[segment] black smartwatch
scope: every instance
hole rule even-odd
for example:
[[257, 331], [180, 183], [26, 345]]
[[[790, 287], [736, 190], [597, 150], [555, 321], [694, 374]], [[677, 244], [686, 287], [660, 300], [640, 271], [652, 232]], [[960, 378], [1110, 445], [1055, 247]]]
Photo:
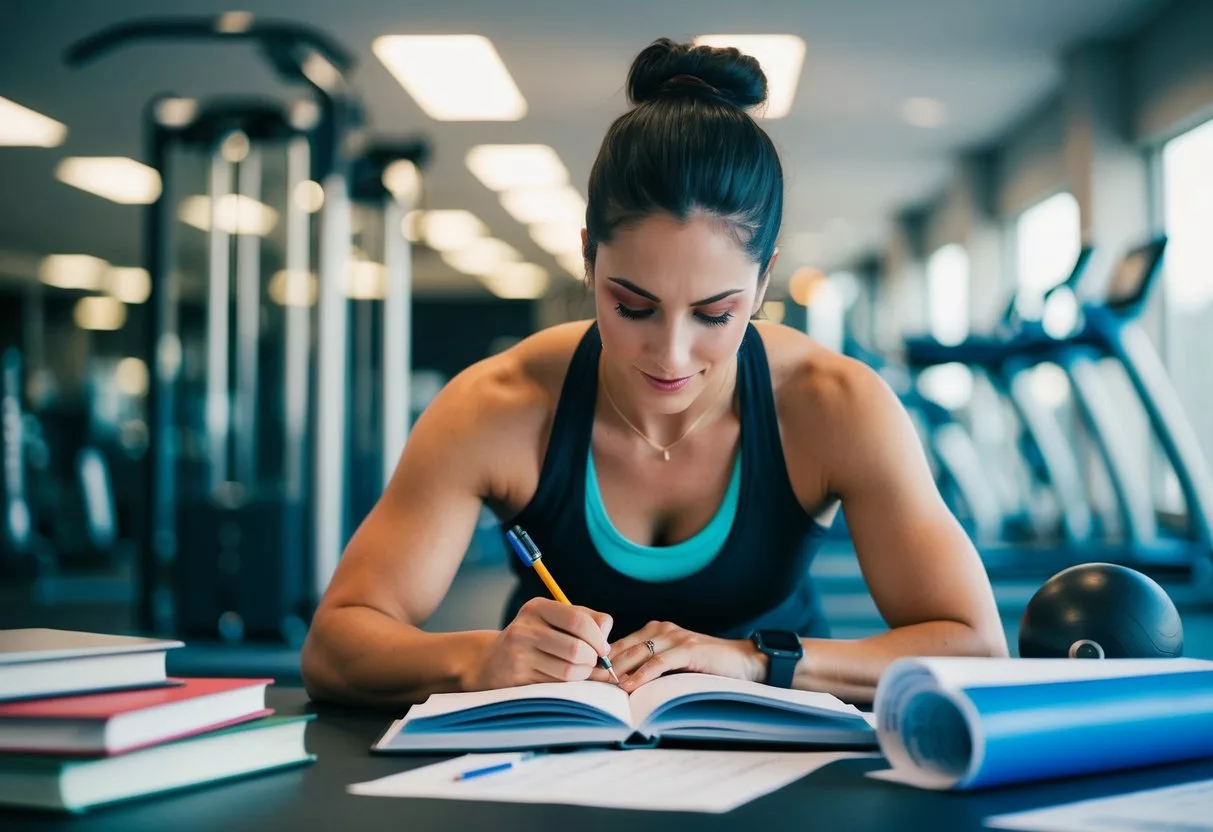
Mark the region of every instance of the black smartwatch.
[[791, 631], [761, 629], [753, 632], [751, 639], [757, 648], [768, 657], [768, 668], [765, 683], [769, 685], [786, 688], [791, 688], [796, 666], [805, 653], [799, 635]]

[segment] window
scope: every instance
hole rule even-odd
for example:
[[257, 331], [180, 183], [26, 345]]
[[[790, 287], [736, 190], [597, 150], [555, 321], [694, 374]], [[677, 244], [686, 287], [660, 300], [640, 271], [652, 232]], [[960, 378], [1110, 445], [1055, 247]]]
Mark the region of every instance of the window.
[[[965, 248], [957, 244], [949, 244], [938, 249], [928, 257], [926, 268], [928, 325], [931, 336], [943, 344], [957, 345], [969, 335], [970, 320], [969, 297], [969, 258]], [[962, 364], [953, 363], [927, 369], [919, 376], [919, 392], [949, 410], [967, 406], [972, 395], [973, 379], [971, 370]]]
[[932, 336], [941, 343], [951, 345], [959, 344], [969, 333], [969, 259], [966, 250], [958, 244], [949, 244], [938, 249], [928, 258], [926, 270], [927, 282], [929, 328]]
[[1017, 308], [1022, 319], [1040, 319], [1045, 292], [1065, 279], [1073, 268], [1081, 248], [1081, 228], [1078, 202], [1070, 193], [1062, 192], [1048, 198], [1024, 211], [1017, 219], [1016, 226]]
[[1165, 323], [1167, 364], [1176, 388], [1194, 425], [1206, 456], [1213, 459], [1213, 420], [1207, 415], [1213, 412], [1213, 386], [1208, 383], [1208, 362], [1213, 350], [1213, 328], [1208, 324], [1213, 308], [1213, 184], [1213, 120], [1177, 137], [1166, 144], [1162, 152], [1163, 216], [1168, 242], [1165, 265]]

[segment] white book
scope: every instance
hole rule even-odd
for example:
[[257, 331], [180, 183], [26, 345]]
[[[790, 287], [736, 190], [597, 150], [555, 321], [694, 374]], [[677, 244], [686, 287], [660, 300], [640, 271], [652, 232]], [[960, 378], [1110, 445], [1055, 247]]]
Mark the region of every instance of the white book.
[[488, 691], [431, 695], [427, 701], [411, 708], [405, 717], [394, 722], [372, 748], [378, 752], [473, 751], [587, 745], [639, 747], [656, 745], [661, 739], [813, 746], [836, 748], [875, 748], [875, 732], [861, 711], [829, 694], [787, 689], [706, 674], [681, 673], [665, 676], [644, 685], [629, 695], [613, 684], [592, 681], [536, 684]]
[[181, 641], [37, 628], [27, 629], [0, 630], [0, 701], [129, 688], [149, 687], [166, 683], [166, 651], [183, 646]]

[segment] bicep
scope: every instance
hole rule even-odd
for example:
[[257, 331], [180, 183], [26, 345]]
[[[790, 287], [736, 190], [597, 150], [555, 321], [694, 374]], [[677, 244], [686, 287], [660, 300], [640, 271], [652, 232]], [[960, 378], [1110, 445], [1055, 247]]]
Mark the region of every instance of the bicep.
[[450, 585], [471, 540], [482, 505], [484, 465], [474, 421], [464, 409], [459, 390], [445, 390], [417, 422], [394, 473], [384, 493], [353, 535], [337, 568], [322, 606], [369, 606], [401, 621], [420, 626], [435, 611]]
[[897, 398], [882, 382], [868, 381], [862, 394], [861, 418], [853, 421], [838, 487], [861, 569], [879, 610], [891, 628], [932, 620], [955, 620], [980, 629], [999, 624], [985, 569], [969, 538], [941, 498], [912, 423]]

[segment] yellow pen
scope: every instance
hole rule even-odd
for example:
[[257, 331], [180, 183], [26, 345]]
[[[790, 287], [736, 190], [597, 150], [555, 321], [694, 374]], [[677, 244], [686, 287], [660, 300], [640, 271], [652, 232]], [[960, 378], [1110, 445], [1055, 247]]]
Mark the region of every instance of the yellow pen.
[[[506, 538], [519, 558], [536, 572], [554, 598], [560, 603], [571, 606], [571, 602], [560, 588], [542, 561], [542, 554], [526, 532], [520, 526], [514, 526], [506, 532]], [[608, 658], [601, 655], [598, 659], [598, 666], [606, 670], [615, 683], [619, 681]]]

